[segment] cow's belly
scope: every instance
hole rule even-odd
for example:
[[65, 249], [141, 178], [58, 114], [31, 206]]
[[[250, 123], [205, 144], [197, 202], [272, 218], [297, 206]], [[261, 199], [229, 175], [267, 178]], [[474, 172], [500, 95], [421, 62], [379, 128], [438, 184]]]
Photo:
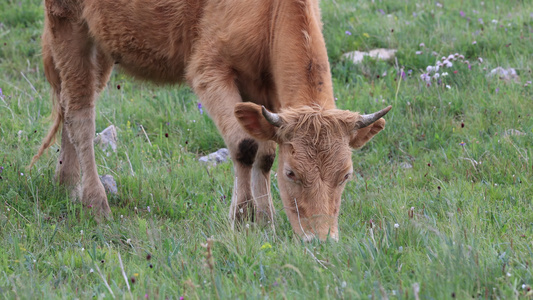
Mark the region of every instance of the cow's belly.
[[157, 1], [147, 0], [86, 0], [84, 9], [83, 16], [98, 47], [112, 57], [126, 72], [138, 77], [159, 82], [171, 83], [183, 80], [185, 66], [190, 54], [199, 16], [200, 4], [193, 1], [161, 0]]

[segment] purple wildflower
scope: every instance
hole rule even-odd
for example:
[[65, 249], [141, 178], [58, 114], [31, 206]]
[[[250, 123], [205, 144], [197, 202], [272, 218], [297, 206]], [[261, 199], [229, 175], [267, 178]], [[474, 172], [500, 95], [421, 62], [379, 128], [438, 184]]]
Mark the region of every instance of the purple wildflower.
[[479, 18], [478, 21], [480, 24], [484, 24], [483, 19], [481, 18]]
[[459, 13], [461, 17], [465, 17], [465, 13], [461, 10]]
[[465, 146], [466, 143], [462, 141], [460, 144], [460, 146]]
[[353, 34], [349, 31], [347, 30], [346, 29], [345, 34], [350, 36]]
[[385, 13], [383, 9], [379, 9], [379, 12], [383, 15], [385, 15]]
[[424, 73], [420, 75], [420, 78], [430, 86], [431, 84], [431, 77], [428, 73]]
[[497, 93], [499, 92], [499, 88], [497, 87], [495, 90], [496, 94]]
[[406, 80], [404, 79], [406, 79], [406, 74], [402, 68], [401, 75], [402, 79]]
[[2, 173], [4, 169], [4, 167], [2, 166], [0, 166], [0, 173]]
[[198, 103], [198, 107], [200, 114], [203, 114], [202, 104], [200, 103]]
[[147, 206], [147, 210], [150, 214], [151, 211], [150, 206]]
[[3, 93], [1, 87], [0, 90], [0, 96], [3, 96]]

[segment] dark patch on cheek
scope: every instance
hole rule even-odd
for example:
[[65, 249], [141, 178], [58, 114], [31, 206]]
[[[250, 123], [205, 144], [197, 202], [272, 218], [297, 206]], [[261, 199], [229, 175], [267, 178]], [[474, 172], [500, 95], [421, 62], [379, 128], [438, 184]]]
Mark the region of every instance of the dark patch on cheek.
[[261, 170], [265, 173], [269, 172], [271, 169], [274, 162], [275, 156], [275, 154], [269, 154], [271, 155], [266, 155], [260, 158], [260, 164], [259, 166]]
[[246, 166], [252, 166], [258, 149], [258, 144], [252, 139], [244, 139], [239, 143], [238, 148], [238, 152], [236, 158], [238, 162]]

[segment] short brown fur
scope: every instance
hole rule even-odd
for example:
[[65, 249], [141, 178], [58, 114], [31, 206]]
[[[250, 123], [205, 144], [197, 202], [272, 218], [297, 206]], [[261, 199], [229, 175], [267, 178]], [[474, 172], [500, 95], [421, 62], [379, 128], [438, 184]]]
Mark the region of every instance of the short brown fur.
[[[270, 168], [274, 160], [276, 145], [279, 145], [278, 179], [282, 199], [295, 232], [306, 239], [330, 236], [338, 239], [337, 220], [344, 183], [351, 173], [351, 148], [361, 147], [384, 127], [383, 119], [365, 128], [358, 128], [359, 114], [335, 109], [329, 62], [321, 30], [320, 11], [316, 0], [45, 0], [45, 25], [43, 36], [43, 56], [45, 73], [53, 91], [55, 120], [32, 163], [42, 155], [62, 126], [61, 149], [56, 174], [60, 182], [71, 188], [73, 197], [79, 197], [84, 204], [92, 207], [98, 216], [107, 216], [110, 212], [103, 186], [99, 180], [94, 159], [93, 140], [95, 133], [95, 103], [98, 93], [105, 87], [114, 64], [135, 77], [161, 83], [176, 83], [185, 82], [191, 86], [219, 129], [230, 151], [235, 171], [235, 182], [230, 213], [231, 220], [240, 220], [248, 214], [240, 210], [253, 202], [253, 213], [258, 219], [271, 221], [274, 213], [270, 192]], [[279, 114], [285, 124], [278, 128], [262, 116], [261, 105]]]

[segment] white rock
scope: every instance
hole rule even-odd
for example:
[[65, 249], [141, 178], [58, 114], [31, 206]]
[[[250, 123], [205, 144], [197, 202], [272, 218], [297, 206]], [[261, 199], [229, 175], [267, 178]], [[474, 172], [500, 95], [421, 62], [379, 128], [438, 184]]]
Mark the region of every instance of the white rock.
[[[96, 145], [97, 143], [101, 148], [104, 152], [109, 146], [114, 151], [112, 152], [116, 152], [117, 146], [117, 138], [116, 127], [113, 125], [111, 125], [105, 129], [100, 133], [97, 136], [94, 141]], [[106, 154], [109, 156], [109, 153]]]
[[357, 64], [362, 62], [365, 56], [369, 56], [373, 58], [386, 61], [394, 58], [397, 51], [396, 49], [391, 49], [380, 48], [376, 49], [373, 49], [368, 52], [356, 51], [350, 52], [343, 54], [343, 58], [350, 59], [353, 63]]
[[400, 167], [404, 169], [411, 169], [413, 167], [410, 163], [406, 162], [402, 162], [401, 164], [400, 162]]
[[207, 164], [211, 166], [215, 166], [218, 164], [228, 161], [229, 157], [229, 150], [225, 148], [222, 148], [206, 156], [200, 157], [199, 160], [201, 162]]

